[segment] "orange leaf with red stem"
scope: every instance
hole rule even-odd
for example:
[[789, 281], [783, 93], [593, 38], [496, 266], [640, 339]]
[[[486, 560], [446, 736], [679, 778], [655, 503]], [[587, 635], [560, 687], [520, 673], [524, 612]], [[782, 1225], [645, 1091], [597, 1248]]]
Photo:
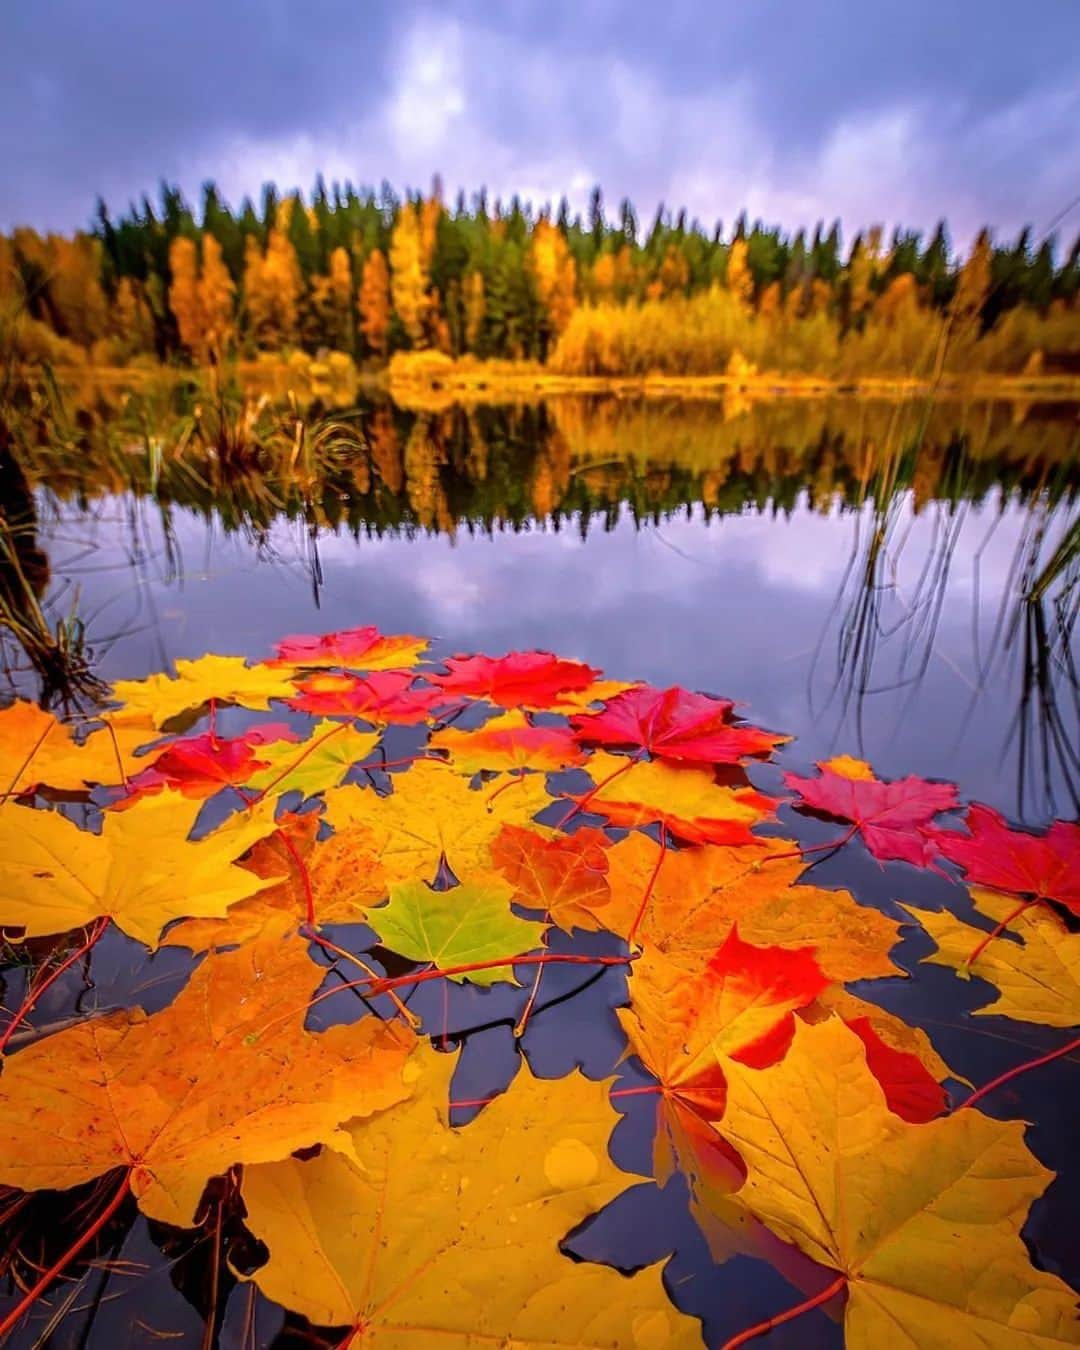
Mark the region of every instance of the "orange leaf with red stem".
[[759, 845], [761, 841], [751, 833], [751, 826], [769, 817], [776, 801], [750, 787], [734, 788], [717, 785], [712, 771], [689, 767], [675, 768], [660, 762], [636, 762], [597, 751], [589, 762], [589, 774], [599, 786], [587, 794], [571, 798], [591, 813], [601, 815], [613, 824], [630, 827], [662, 823], [675, 838], [689, 844]]
[[603, 910], [611, 901], [607, 855], [610, 840], [603, 832], [592, 828], [584, 828], [571, 835], [548, 835], [541, 827], [529, 828], [506, 824], [491, 845], [491, 863], [514, 888], [516, 901], [523, 906], [549, 913], [552, 923], [566, 931], [576, 928], [594, 932], [605, 927]]

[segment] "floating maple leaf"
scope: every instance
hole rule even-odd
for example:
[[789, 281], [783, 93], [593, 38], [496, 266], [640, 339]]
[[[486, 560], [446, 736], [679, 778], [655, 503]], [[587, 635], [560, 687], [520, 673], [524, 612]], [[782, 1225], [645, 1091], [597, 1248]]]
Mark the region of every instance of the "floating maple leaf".
[[935, 815], [958, 806], [956, 785], [937, 783], [911, 776], [888, 783], [876, 778], [866, 763], [843, 756], [819, 764], [820, 776], [810, 779], [786, 772], [784, 784], [801, 796], [800, 809], [851, 823], [851, 833], [859, 833], [868, 851], [879, 861], [902, 860], [919, 867], [932, 867], [937, 852], [924, 831]]
[[357, 732], [350, 724], [326, 720], [317, 724], [306, 741], [300, 745], [283, 742], [262, 750], [263, 763], [248, 781], [251, 787], [260, 792], [274, 791], [279, 794], [297, 790], [306, 797], [340, 785], [351, 768], [371, 755], [379, 741], [379, 733]]
[[267, 1296], [320, 1325], [351, 1327], [350, 1347], [426, 1347], [434, 1343], [460, 1349], [479, 1343], [523, 1347], [586, 1346], [596, 1350], [655, 1345], [679, 1350], [700, 1344], [699, 1323], [672, 1308], [656, 1264], [628, 1278], [607, 1267], [568, 1259], [558, 1246], [565, 1236], [627, 1187], [632, 1178], [612, 1163], [606, 1143], [618, 1118], [607, 1100], [608, 1084], [591, 1082], [578, 1072], [554, 1082], [535, 1079], [523, 1063], [510, 1089], [463, 1129], [449, 1127], [447, 1103], [455, 1058], [421, 1047], [414, 1061], [424, 1067], [410, 1102], [351, 1128], [355, 1162], [328, 1149], [313, 1159], [245, 1168], [242, 1186], [248, 1228], [269, 1247], [270, 1259], [251, 1276]]
[[416, 724], [430, 719], [438, 708], [447, 706], [448, 699], [441, 690], [419, 685], [413, 672], [406, 670], [387, 670], [364, 677], [347, 674], [318, 674], [296, 681], [297, 694], [288, 700], [292, 707], [309, 713], [336, 716], [359, 717], [376, 724]]
[[868, 1067], [883, 1089], [888, 1108], [908, 1123], [923, 1123], [942, 1115], [948, 1100], [946, 1092], [930, 1074], [917, 1054], [892, 1048], [876, 1031], [870, 1018], [862, 1017], [847, 1021], [847, 1025], [863, 1042]]
[[1019, 1020], [1065, 1028], [1080, 1026], [1080, 935], [1070, 930], [1057, 913], [1047, 906], [1027, 905], [1018, 912], [1012, 901], [994, 890], [973, 888], [970, 895], [977, 911], [997, 925], [1007, 925], [1007, 935], [994, 943], [977, 945], [986, 932], [966, 924], [947, 911], [931, 912], [905, 907], [924, 927], [939, 949], [924, 960], [954, 969], [963, 979], [973, 975], [990, 983], [999, 991], [997, 999], [975, 1010], [976, 1015], [1003, 1015]]
[[308, 957], [306, 944], [275, 935], [230, 953], [209, 955], [171, 1005], [148, 1019], [141, 1011], [113, 1013], [91, 1019], [30, 1046], [9, 1059], [0, 1078], [0, 1183], [24, 1188], [69, 1188], [122, 1165], [130, 1168], [132, 1189], [147, 1216], [189, 1227], [207, 1181], [240, 1162], [268, 1162], [322, 1141], [349, 1149], [351, 1139], [338, 1128], [344, 1122], [385, 1109], [409, 1095], [403, 1072], [416, 1040], [405, 1028], [371, 1018], [316, 1034], [303, 1030], [306, 1006], [326, 972]]
[[260, 769], [268, 767], [270, 760], [259, 756], [258, 749], [279, 743], [295, 743], [299, 737], [286, 724], [266, 724], [255, 727], [235, 738], [224, 738], [207, 733], [174, 741], [151, 761], [148, 767], [128, 780], [129, 798], [170, 787], [191, 798], [207, 798], [226, 786], [242, 787]]
[[165, 925], [176, 918], [224, 915], [229, 906], [272, 884], [233, 864], [250, 846], [274, 830], [272, 803], [267, 802], [248, 812], [240, 813], [195, 843], [187, 838], [203, 805], [168, 789], [143, 799], [122, 812], [106, 811], [101, 835], [82, 829], [58, 813], [15, 806], [0, 810], [0, 892], [4, 895], [3, 923], [24, 929], [27, 937], [67, 932], [105, 915], [130, 936], [154, 948]]
[[322, 818], [312, 811], [304, 814], [286, 813], [276, 821], [277, 831], [256, 843], [240, 866], [271, 882], [266, 889], [231, 906], [223, 918], [189, 919], [172, 926], [162, 940], [163, 945], [180, 946], [196, 952], [247, 942], [269, 929], [284, 934], [296, 931], [306, 920], [309, 895], [316, 921], [321, 925], [365, 922], [369, 908], [386, 900], [387, 886], [370, 833], [363, 825], [353, 825], [321, 841], [315, 839]]
[[737, 763], [748, 757], [767, 755], [778, 745], [790, 739], [733, 720], [733, 702], [690, 692], [677, 686], [662, 690], [641, 684], [615, 696], [598, 712], [571, 718], [576, 735], [582, 743], [647, 750], [653, 756], [671, 761], [702, 764]]
[[476, 791], [445, 765], [421, 761], [403, 774], [394, 776], [394, 791], [388, 796], [381, 796], [372, 789], [349, 785], [326, 792], [326, 819], [336, 830], [360, 823], [370, 831], [373, 851], [390, 883], [434, 879], [444, 858], [456, 876], [491, 869], [490, 845], [505, 823], [525, 825], [551, 801], [540, 775], [530, 775], [492, 801], [489, 791]]
[[428, 645], [427, 639], [409, 635], [383, 635], [375, 626], [366, 626], [315, 636], [288, 636], [275, 646], [278, 662], [301, 667], [341, 667], [372, 671], [386, 670], [415, 664]]
[[553, 772], [581, 764], [586, 756], [565, 728], [532, 725], [521, 712], [515, 710], [493, 719], [477, 730], [467, 731], [449, 728], [436, 732], [430, 739], [430, 748], [450, 751], [452, 765], [470, 775], [483, 770], [532, 770]]
[[970, 1345], [1030, 1347], [1078, 1343], [1074, 1293], [1059, 1278], [1034, 1268], [1020, 1234], [1030, 1206], [1053, 1177], [1025, 1148], [1023, 1122], [993, 1120], [973, 1110], [913, 1126], [887, 1108], [883, 1089], [869, 1069], [863, 1040], [836, 1018], [811, 1027], [799, 1022], [788, 1054], [770, 1069], [754, 1070], [730, 1059], [724, 1064], [728, 1085], [727, 1112], [715, 1128], [737, 1149], [748, 1171], [739, 1196], [750, 1212], [817, 1261], [839, 1273], [835, 1291], [846, 1287], [845, 1344], [862, 1349], [898, 1343], [931, 1347]]
[[1002, 815], [990, 807], [976, 803], [970, 807], [964, 822], [968, 832], [938, 829], [926, 832], [928, 843], [963, 868], [969, 881], [975, 884], [1040, 900], [1053, 900], [1065, 906], [1080, 918], [1080, 824], [1057, 821], [1042, 835], [1011, 828]]
[[587, 931], [597, 931], [605, 926], [603, 914], [596, 914], [611, 902], [611, 892], [608, 880], [607, 850], [611, 842], [602, 831], [586, 827], [568, 836], [543, 831], [541, 827], [527, 828], [506, 824], [491, 845], [491, 864], [513, 885], [516, 901], [525, 907], [546, 912], [552, 923], [568, 932], [575, 927]]
[[448, 694], [486, 699], [502, 707], [542, 709], [548, 708], [567, 692], [584, 690], [592, 684], [600, 672], [584, 664], [562, 659], [543, 651], [511, 652], [500, 659], [479, 655], [451, 657], [445, 661], [449, 673], [428, 675], [431, 682]]
[[0, 711], [0, 797], [25, 795], [42, 785], [61, 791], [82, 792], [89, 783], [114, 784], [120, 782], [142, 762], [134, 756], [134, 751], [152, 737], [145, 730], [111, 724], [90, 733], [83, 742], [76, 742], [70, 727], [36, 705], [23, 699]]
[[[539, 946], [547, 925], [517, 917], [512, 911], [513, 889], [499, 876], [475, 876], [450, 889], [436, 890], [417, 880], [392, 886], [388, 905], [370, 912], [369, 921], [384, 946], [401, 956], [445, 970], [464, 965], [497, 961], [501, 958], [521, 955]], [[512, 967], [507, 963], [451, 977], [459, 981], [465, 979], [483, 985], [514, 978]]]
[[222, 704], [236, 704], [250, 709], [267, 710], [270, 699], [287, 699], [295, 692], [287, 671], [264, 664], [248, 665], [242, 657], [208, 654], [196, 660], [177, 660], [175, 678], [159, 673], [142, 680], [117, 681], [111, 694], [125, 706], [110, 716], [117, 725], [162, 728], [184, 713], [201, 708], [212, 700]]
[[673, 768], [662, 763], [637, 763], [598, 751], [589, 763], [589, 772], [598, 786], [590, 792], [573, 798], [581, 808], [602, 816], [613, 824], [629, 827], [660, 823], [675, 837], [689, 844], [757, 844], [761, 841], [751, 833], [751, 827], [769, 816], [776, 801], [752, 788], [733, 788], [717, 785], [711, 771], [691, 768]]
[[741, 940], [735, 924], [699, 975], [689, 978], [678, 966], [657, 952], [650, 952], [636, 962], [630, 982], [631, 1008], [617, 1013], [634, 1051], [667, 1090], [693, 1106], [707, 1119], [717, 1119], [723, 1114], [725, 1089], [720, 1056], [729, 1056], [760, 1067], [782, 1056], [794, 1033], [794, 1010], [808, 1006], [829, 983], [810, 948], [761, 947]]
[[[689, 973], [700, 973], [737, 921], [742, 939], [760, 946], [811, 947], [829, 980], [845, 981], [901, 974], [888, 955], [899, 939], [899, 925], [878, 910], [858, 904], [847, 892], [798, 884], [803, 868], [787, 840], [759, 840], [754, 848], [711, 846], [668, 853], [658, 872], [659, 845], [643, 834], [633, 832], [607, 852], [612, 903], [604, 912], [604, 926], [625, 938], [637, 913], [644, 890], [655, 874], [652, 898], [637, 935], [642, 946], [659, 949]], [[773, 847], [783, 856], [773, 859]]]

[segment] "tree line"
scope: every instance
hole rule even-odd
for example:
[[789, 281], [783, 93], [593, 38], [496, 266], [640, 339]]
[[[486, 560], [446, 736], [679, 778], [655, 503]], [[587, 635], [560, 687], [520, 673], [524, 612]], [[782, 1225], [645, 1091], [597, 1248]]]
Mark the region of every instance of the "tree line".
[[611, 216], [596, 188], [586, 214], [572, 214], [567, 203], [537, 210], [517, 197], [491, 202], [484, 191], [447, 205], [437, 179], [428, 195], [363, 190], [319, 180], [309, 198], [267, 186], [258, 205], [247, 198], [235, 212], [210, 182], [196, 210], [170, 185], [116, 217], [100, 202], [92, 230], [65, 237], [22, 228], [0, 238], [0, 341], [20, 360], [117, 365], [141, 358], [204, 364], [266, 351], [342, 351], [361, 363], [380, 364], [399, 351], [431, 350], [450, 356], [540, 361], [569, 374], [716, 373], [735, 359], [762, 367], [832, 373], [903, 370], [933, 360], [988, 369], [1041, 369], [1045, 360], [1071, 370], [1080, 355], [1080, 239], [1063, 254], [1053, 238], [1035, 242], [1027, 229], [1013, 241], [997, 242], [983, 229], [965, 257], [954, 252], [944, 222], [928, 236], [899, 228], [887, 240], [879, 227], [858, 233], [845, 248], [838, 223], [792, 233], [744, 217], [712, 229], [662, 207], [644, 228], [628, 200]]

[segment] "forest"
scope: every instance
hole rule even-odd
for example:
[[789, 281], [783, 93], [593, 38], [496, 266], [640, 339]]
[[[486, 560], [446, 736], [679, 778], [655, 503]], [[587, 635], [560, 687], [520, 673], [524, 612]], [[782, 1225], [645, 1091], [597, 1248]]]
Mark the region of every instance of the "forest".
[[266, 185], [259, 205], [246, 198], [235, 212], [210, 182], [197, 209], [172, 185], [115, 217], [101, 201], [92, 229], [67, 237], [18, 228], [0, 239], [0, 354], [23, 365], [116, 367], [157, 362], [203, 366], [266, 354], [340, 352], [364, 368], [378, 369], [399, 352], [431, 352], [457, 360], [535, 362], [562, 376], [706, 375], [738, 370], [809, 373], [838, 378], [973, 371], [989, 374], [1074, 375], [1080, 368], [1080, 239], [1065, 251], [1053, 237], [998, 241], [984, 228], [965, 255], [954, 248], [944, 221], [930, 234], [870, 227], [844, 244], [839, 223], [791, 232], [740, 216], [727, 231], [660, 207], [648, 226], [625, 199], [612, 217], [597, 187], [584, 218], [562, 201], [556, 209], [462, 193], [448, 206], [438, 179], [425, 196], [320, 181], [308, 198]]

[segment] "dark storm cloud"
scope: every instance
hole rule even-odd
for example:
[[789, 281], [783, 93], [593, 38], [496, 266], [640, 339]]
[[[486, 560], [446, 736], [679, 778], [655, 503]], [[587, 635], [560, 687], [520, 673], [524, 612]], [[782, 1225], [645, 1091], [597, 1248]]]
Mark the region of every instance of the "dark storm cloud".
[[449, 184], [556, 196], [565, 189], [580, 204], [594, 178], [604, 183], [610, 201], [628, 192], [646, 215], [660, 198], [728, 221], [741, 206], [790, 223], [838, 213], [854, 224], [873, 216], [924, 224], [948, 213], [962, 235], [984, 219], [1012, 228], [1028, 219], [1043, 225], [1080, 187], [1080, 89], [1076, 76], [1080, 13], [1076, 0], [1038, 0], [1020, 8], [995, 0], [909, 0], [904, 4], [762, 0], [751, 3], [526, 0], [500, 7], [476, 0], [432, 6], [317, 0], [197, 0], [181, 5], [150, 5], [144, 0], [37, 0], [2, 19], [6, 78], [0, 87], [0, 140], [5, 170], [0, 222], [66, 226], [85, 220], [99, 191], [117, 205], [168, 176], [194, 192], [202, 176], [215, 175], [230, 196], [256, 189], [262, 176], [308, 185], [319, 168], [360, 181], [424, 182], [438, 169]]

